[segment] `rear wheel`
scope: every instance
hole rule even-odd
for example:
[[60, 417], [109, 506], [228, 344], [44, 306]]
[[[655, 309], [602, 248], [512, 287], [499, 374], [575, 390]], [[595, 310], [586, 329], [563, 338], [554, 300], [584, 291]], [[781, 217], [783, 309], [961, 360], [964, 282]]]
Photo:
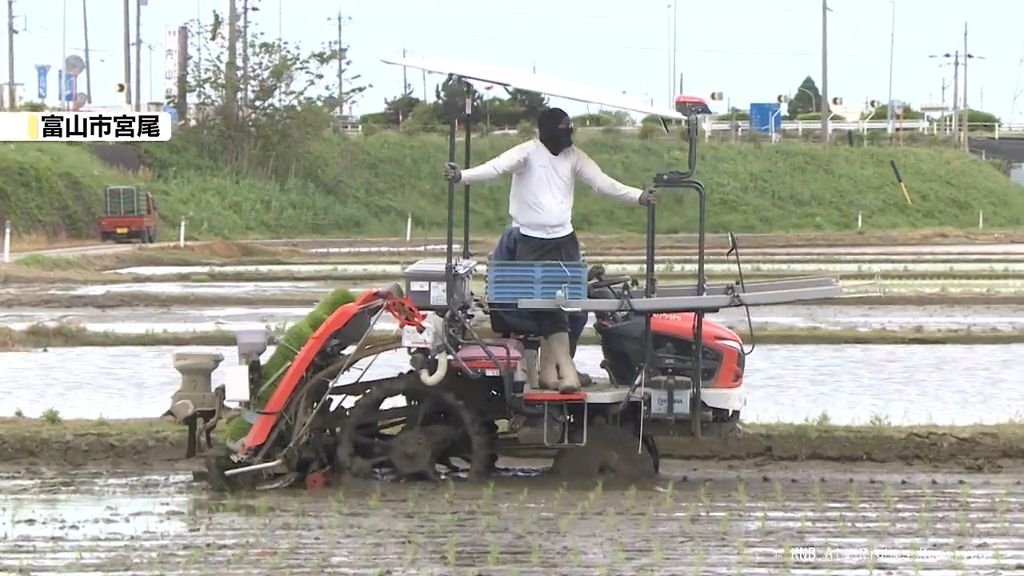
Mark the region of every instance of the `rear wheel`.
[[[485, 430], [467, 407], [450, 392], [437, 387], [423, 385], [415, 373], [410, 373], [403, 378], [386, 381], [374, 386], [357, 400], [349, 412], [339, 433], [336, 462], [338, 472], [358, 477], [368, 477], [378, 473], [395, 476], [400, 479], [422, 479], [439, 480], [438, 465], [452, 471], [457, 469], [451, 459], [458, 458], [469, 463], [468, 475], [471, 480], [485, 477], [493, 464], [493, 450]], [[397, 401], [404, 397], [404, 405], [393, 406]]]

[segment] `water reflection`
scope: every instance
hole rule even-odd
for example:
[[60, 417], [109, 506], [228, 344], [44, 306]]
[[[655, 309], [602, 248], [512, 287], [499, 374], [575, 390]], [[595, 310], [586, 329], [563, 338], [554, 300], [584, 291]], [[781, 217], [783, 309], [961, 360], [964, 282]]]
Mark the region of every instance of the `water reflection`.
[[[962, 424], [989, 423], [1024, 417], [1024, 388], [1020, 387], [1019, 358], [1024, 357], [1024, 344], [1005, 345], [759, 345], [747, 363], [748, 404], [743, 414], [744, 420], [766, 422], [801, 422], [827, 411], [834, 424], [865, 423], [875, 415], [896, 423]], [[0, 353], [0, 416], [9, 416], [19, 409], [27, 416], [34, 417], [53, 406], [66, 418], [156, 417], [165, 412], [181, 378], [172, 366], [170, 347], [80, 348]], [[366, 377], [379, 377], [407, 368], [407, 357], [403, 350], [384, 355], [375, 362]], [[581, 346], [576, 360], [581, 371], [599, 374], [600, 350], [595, 346]], [[237, 362], [234, 347], [188, 347], [222, 353], [225, 365]], [[213, 373], [214, 386], [224, 383], [222, 370]], [[272, 347], [264, 355], [265, 360], [273, 352]]]

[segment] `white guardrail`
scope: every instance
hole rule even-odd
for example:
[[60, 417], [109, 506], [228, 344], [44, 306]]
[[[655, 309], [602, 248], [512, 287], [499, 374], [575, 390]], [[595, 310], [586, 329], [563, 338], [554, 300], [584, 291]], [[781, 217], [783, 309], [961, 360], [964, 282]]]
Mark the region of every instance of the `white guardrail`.
[[[935, 134], [943, 133], [951, 134], [952, 130], [948, 123], [921, 119], [917, 120], [893, 120], [893, 130], [910, 131]], [[888, 120], [864, 120], [862, 121], [830, 121], [827, 126], [830, 132], [851, 130], [865, 133], [870, 130], [889, 130]], [[1017, 134], [1024, 133], [1024, 124], [971, 123], [968, 128], [972, 131], [991, 133], [997, 140], [1001, 134]], [[802, 121], [782, 121], [779, 132], [817, 132], [821, 130], [821, 120], [804, 120]], [[732, 121], [718, 119], [716, 120], [705, 120], [701, 124], [706, 133], [719, 132], [728, 132], [734, 130]], [[735, 129], [740, 133], [750, 130], [749, 120], [736, 120]]]

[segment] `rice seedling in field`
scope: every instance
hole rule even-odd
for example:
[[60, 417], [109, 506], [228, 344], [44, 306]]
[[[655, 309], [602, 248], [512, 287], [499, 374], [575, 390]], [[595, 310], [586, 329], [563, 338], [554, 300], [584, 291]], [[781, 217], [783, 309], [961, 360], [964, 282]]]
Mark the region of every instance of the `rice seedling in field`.
[[823, 502], [823, 495], [819, 480], [814, 480], [812, 487], [812, 494], [815, 502], [818, 507], [822, 506]]
[[850, 483], [850, 489], [848, 493], [848, 497], [851, 507], [855, 509], [859, 507], [859, 492], [856, 483]]
[[748, 500], [746, 492], [744, 483], [741, 481], [737, 483], [736, 489], [734, 493], [736, 501], [741, 507], [745, 507]]
[[695, 552], [693, 559], [693, 574], [697, 575], [702, 574], [702, 570], [704, 561], [704, 553], [702, 549], [698, 547]]
[[487, 543], [487, 566], [498, 566], [498, 562], [502, 555], [499, 552], [498, 544], [493, 540], [489, 540]]
[[887, 483], [883, 488], [883, 496], [885, 504], [885, 507], [888, 512], [893, 512], [896, 504], [894, 491], [891, 485]]
[[758, 534], [762, 537], [764, 537], [766, 533], [766, 527], [768, 519], [767, 508], [767, 503], [763, 507], [758, 523]]
[[559, 488], [555, 493], [553, 499], [553, 503], [556, 508], [560, 504], [562, 499], [566, 493], [567, 484], [566, 482], [562, 482], [559, 487]]
[[446, 548], [445, 557], [447, 562], [449, 566], [454, 566], [456, 559], [456, 545], [454, 535], [450, 534], [446, 541]]
[[578, 566], [582, 559], [582, 555], [580, 549], [579, 544], [574, 537], [571, 544], [570, 553], [570, 563]]
[[782, 485], [777, 479], [773, 483], [773, 491], [776, 501], [780, 504], [785, 504], [785, 496], [783, 490]]
[[700, 500], [705, 509], [710, 509], [710, 499], [707, 490], [708, 482], [706, 481], [702, 483], [699, 495]]
[[651, 522], [655, 514], [654, 510], [653, 505], [649, 505], [645, 514], [641, 519], [641, 529], [643, 534], [645, 535], [649, 534]]
[[917, 523], [918, 531], [922, 534], [926, 536], [930, 536], [931, 530], [931, 523], [930, 518], [928, 514], [923, 514], [919, 513], [917, 516]]
[[540, 563], [541, 555], [539, 542], [536, 539], [532, 538], [530, 540], [530, 559], [532, 564], [536, 565]]
[[631, 508], [635, 503], [637, 493], [637, 489], [635, 483], [629, 487], [625, 493], [625, 499], [627, 508]]
[[519, 506], [523, 506], [527, 502], [528, 494], [528, 488], [524, 486], [524, 487], [517, 502]]
[[651, 556], [653, 561], [657, 564], [661, 564], [664, 560], [664, 552], [662, 548], [659, 540], [655, 540], [652, 544]]
[[727, 510], [722, 516], [719, 521], [718, 527], [720, 535], [724, 536], [728, 530], [729, 522], [729, 513]]

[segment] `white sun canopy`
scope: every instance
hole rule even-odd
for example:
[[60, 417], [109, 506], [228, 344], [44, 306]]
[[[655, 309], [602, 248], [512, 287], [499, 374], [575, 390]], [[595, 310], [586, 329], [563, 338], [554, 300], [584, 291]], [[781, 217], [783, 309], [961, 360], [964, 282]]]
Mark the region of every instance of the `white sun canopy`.
[[447, 75], [454, 74], [473, 84], [506, 86], [511, 88], [589, 103], [671, 119], [686, 119], [681, 113], [671, 108], [654, 106], [620, 95], [602, 92], [594, 88], [543, 75], [478, 63], [442, 59], [404, 58], [382, 58], [383, 63], [423, 70], [427, 72]]

